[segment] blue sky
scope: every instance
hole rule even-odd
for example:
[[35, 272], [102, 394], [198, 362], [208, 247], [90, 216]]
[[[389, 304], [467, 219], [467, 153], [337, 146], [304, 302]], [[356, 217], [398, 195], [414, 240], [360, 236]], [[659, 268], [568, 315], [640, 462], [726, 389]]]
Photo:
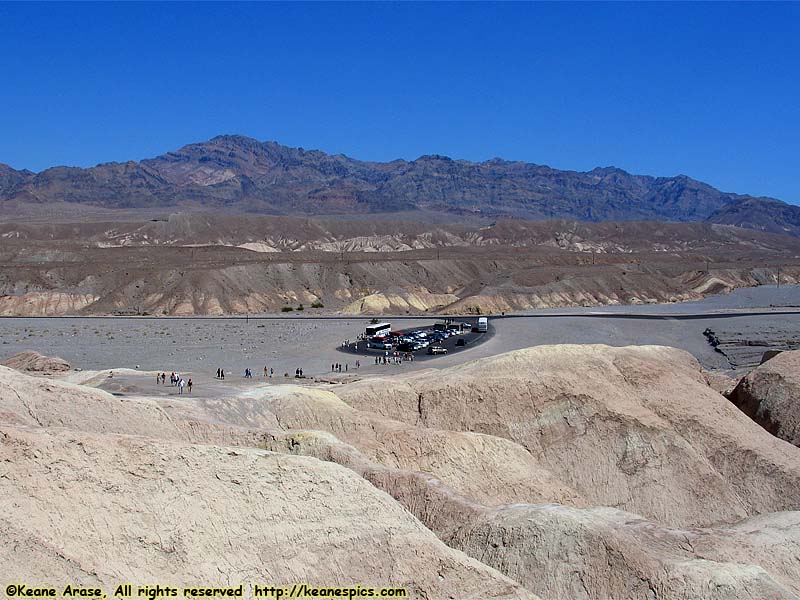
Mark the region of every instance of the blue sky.
[[237, 4], [54, 4], [0, 3], [0, 162], [37, 171], [58, 164], [83, 166], [148, 157], [223, 133], [234, 133], [371, 160], [412, 159], [431, 152], [474, 160], [502, 157], [579, 170], [612, 165], [637, 173], [657, 175], [687, 174], [727, 191], [772, 196], [800, 204], [800, 3], [556, 4], [495, 3]]

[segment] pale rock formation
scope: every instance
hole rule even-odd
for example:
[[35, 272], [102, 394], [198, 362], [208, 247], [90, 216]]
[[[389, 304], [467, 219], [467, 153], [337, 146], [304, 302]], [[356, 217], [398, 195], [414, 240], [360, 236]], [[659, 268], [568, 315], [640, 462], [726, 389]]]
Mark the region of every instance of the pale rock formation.
[[[26, 580], [112, 585], [120, 580], [156, 580], [174, 585], [307, 582], [313, 585], [399, 585], [408, 587], [412, 598], [529, 598], [599, 600], [611, 598], [755, 600], [797, 600], [800, 595], [800, 514], [800, 449], [769, 435], [710, 387], [707, 376], [687, 353], [663, 347], [551, 346], [518, 351], [445, 369], [356, 382], [326, 390], [294, 385], [262, 385], [236, 397], [206, 399], [119, 397], [95, 389], [0, 368], [0, 535], [9, 542], [0, 548], [0, 567]], [[86, 374], [82, 382], [108, 385], [107, 373]]]
[[61, 358], [45, 356], [33, 350], [21, 352], [10, 357], [0, 364], [17, 370], [45, 374], [62, 373], [70, 370], [70, 364]]
[[113, 586], [122, 581], [153, 582], [175, 586], [306, 583], [317, 586], [406, 586], [412, 598], [531, 599], [536, 598], [506, 577], [445, 545], [386, 494], [379, 491], [347, 469], [311, 458], [287, 456], [258, 450], [185, 445], [134, 437], [1, 427], [0, 432], [0, 534], [6, 542], [0, 546], [1, 569], [18, 580], [64, 585], [65, 580], [76, 584]]
[[746, 414], [772, 434], [795, 445], [800, 447], [800, 351], [786, 351], [771, 358], [746, 375], [728, 396], [730, 400]]
[[124, 433], [174, 439], [180, 435], [179, 430], [164, 411], [154, 402], [143, 399], [121, 398], [100, 390], [70, 383], [26, 375], [6, 367], [0, 367], [0, 423], [46, 427], [64, 427], [76, 430], [98, 433]]
[[562, 345], [534, 347], [468, 363], [442, 371], [430, 370], [392, 378], [366, 380], [343, 386], [336, 393], [353, 406], [414, 425], [439, 429], [482, 433], [512, 440], [527, 449], [536, 461], [592, 504], [620, 508], [670, 525], [695, 526], [737, 521], [751, 515], [800, 508], [800, 451], [769, 435], [742, 415], [730, 402], [709, 387], [696, 360], [685, 351], [653, 346], [620, 348], [592, 345], [578, 346]]

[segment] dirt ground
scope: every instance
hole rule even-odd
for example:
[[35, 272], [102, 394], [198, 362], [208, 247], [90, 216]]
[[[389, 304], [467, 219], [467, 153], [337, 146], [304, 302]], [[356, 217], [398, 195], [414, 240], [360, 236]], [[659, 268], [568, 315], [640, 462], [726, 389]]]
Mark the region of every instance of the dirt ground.
[[[341, 378], [330, 373], [331, 363], [348, 364], [347, 378], [420, 369], [444, 367], [529, 346], [574, 343], [602, 343], [614, 346], [652, 344], [672, 346], [690, 351], [707, 369], [727, 371], [732, 368], [723, 355], [713, 350], [702, 332], [708, 327], [755, 331], [780, 331], [782, 339], [800, 339], [800, 314], [776, 314], [730, 316], [730, 312], [781, 311], [800, 305], [800, 286], [764, 287], [738, 290], [728, 295], [712, 297], [699, 302], [668, 305], [537, 311], [521, 316], [492, 319], [493, 336], [484, 343], [452, 355], [401, 365], [375, 365], [369, 356], [361, 360], [361, 369], [354, 369], [356, 356], [338, 351], [342, 341], [355, 339], [369, 322], [368, 318], [137, 318], [0, 318], [0, 360], [29, 348], [66, 359], [75, 369], [92, 370], [128, 368], [144, 371], [178, 371], [205, 385], [213, 382], [217, 367], [226, 370], [226, 385], [263, 383], [263, 366], [273, 369], [272, 383], [294, 380], [295, 369], [302, 368], [307, 377]], [[399, 327], [421, 326], [435, 321], [431, 318], [394, 319]], [[244, 368], [253, 369], [254, 380], [244, 380]], [[642, 319], [647, 316], [661, 316], [665, 318]]]

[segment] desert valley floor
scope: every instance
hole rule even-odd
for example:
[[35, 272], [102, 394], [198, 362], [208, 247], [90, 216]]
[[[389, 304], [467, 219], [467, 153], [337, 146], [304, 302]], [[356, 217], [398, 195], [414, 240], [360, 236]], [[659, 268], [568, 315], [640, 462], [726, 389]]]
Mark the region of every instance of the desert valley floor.
[[[60, 586], [67, 582], [111, 591], [118, 582], [242, 586], [251, 597], [253, 584], [398, 587], [417, 599], [758, 599], [798, 600], [800, 591], [800, 412], [791, 401], [800, 391], [800, 353], [792, 351], [800, 337], [800, 287], [761, 286], [693, 303], [552, 310], [492, 319], [487, 339], [458, 353], [395, 365], [378, 365], [338, 350], [371, 322], [366, 318], [142, 318], [0, 318], [0, 359], [31, 349], [66, 359], [72, 367], [30, 354], [0, 366], [0, 536], [0, 564], [18, 580]], [[177, 371], [196, 382], [191, 394], [154, 382], [156, 371]], [[413, 327], [436, 318], [387, 319], [397, 328]], [[756, 359], [766, 349], [788, 350], [759, 367]], [[347, 373], [331, 373], [330, 364], [348, 361]], [[708, 330], [720, 341], [724, 354], [710, 346]], [[229, 373], [224, 382], [213, 375], [220, 366]], [[261, 376], [265, 364], [276, 371], [272, 379]]]
[[[314, 318], [259, 315], [229, 318], [107, 317], [0, 318], [0, 359], [31, 348], [64, 358], [75, 367], [87, 370], [122, 368], [185, 372], [201, 377], [222, 368], [239, 380], [246, 367], [258, 371], [266, 365], [281, 375], [301, 367], [309, 375], [325, 375], [333, 362], [353, 362], [357, 358], [337, 351], [343, 340], [354, 340], [371, 321], [366, 317]], [[402, 371], [422, 368], [445, 367], [526, 347], [551, 344], [664, 345], [688, 350], [707, 369], [726, 371], [752, 367], [756, 364], [731, 365], [723, 354], [714, 350], [703, 333], [707, 328], [736, 337], [744, 345], [758, 342], [757, 351], [793, 348], [792, 342], [800, 342], [800, 285], [741, 288], [729, 294], [709, 297], [701, 301], [658, 305], [620, 306], [532, 311], [491, 319], [492, 334], [487, 341], [458, 354], [415, 363], [403, 363]], [[397, 330], [435, 322], [440, 317], [403, 317], [381, 316]], [[365, 359], [359, 374], [395, 373], [398, 367], [371, 365]]]

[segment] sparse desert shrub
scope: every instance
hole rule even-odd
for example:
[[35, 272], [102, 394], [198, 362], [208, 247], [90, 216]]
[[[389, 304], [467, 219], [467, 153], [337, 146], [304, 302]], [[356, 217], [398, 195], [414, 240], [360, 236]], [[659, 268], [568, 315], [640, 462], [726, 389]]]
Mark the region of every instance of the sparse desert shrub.
[[304, 306], [301, 302], [297, 308], [296, 310], [298, 311], [302, 311], [304, 310]]
[[281, 308], [281, 312], [292, 312], [294, 309], [290, 306], [284, 306]]
[[311, 305], [311, 308], [319, 309], [320, 308], [324, 308], [324, 304], [319, 300], [315, 300]]

